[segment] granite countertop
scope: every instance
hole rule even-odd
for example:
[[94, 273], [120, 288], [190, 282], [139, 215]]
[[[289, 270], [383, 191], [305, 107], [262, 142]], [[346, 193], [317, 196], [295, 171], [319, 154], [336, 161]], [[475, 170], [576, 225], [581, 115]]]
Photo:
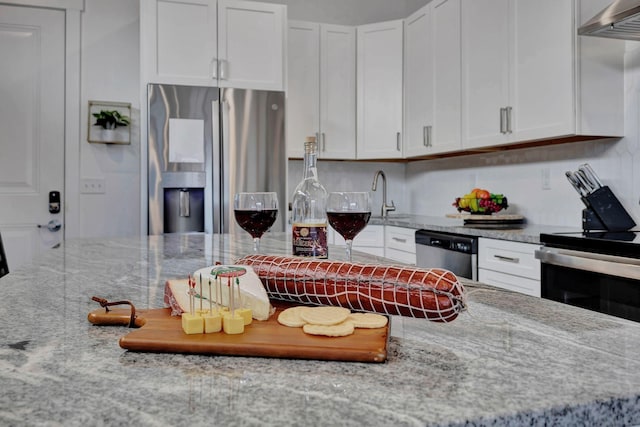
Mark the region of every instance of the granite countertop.
[[369, 223], [371, 225], [389, 225], [401, 227], [454, 233], [466, 235], [537, 244], [540, 244], [540, 233], [546, 233], [575, 232], [581, 232], [582, 228], [528, 224], [522, 224], [520, 228], [506, 229], [488, 229], [476, 228], [464, 225], [464, 219], [420, 215], [408, 214], [400, 214], [390, 213], [388, 217], [384, 219], [379, 216], [372, 217]]
[[[187, 234], [128, 238], [67, 240], [58, 248], [44, 253], [34, 266], [15, 269], [0, 280], [0, 385], [0, 425], [132, 425], [153, 426], [176, 425], [384, 425], [407, 426], [549, 425], [627, 425], [640, 423], [640, 324], [562, 304], [488, 287], [462, 279], [468, 293], [469, 310], [447, 325], [411, 318], [392, 317], [388, 361], [379, 364], [262, 358], [127, 352], [119, 347], [118, 339], [129, 331], [125, 328], [92, 326], [87, 320], [87, 313], [99, 307], [89, 299], [95, 294], [108, 299], [130, 299], [139, 308], [163, 307], [163, 283], [219, 261], [228, 264], [251, 249], [249, 236]], [[288, 254], [290, 242], [284, 233], [268, 233], [261, 244], [264, 253]], [[355, 261], [384, 261], [357, 253]], [[341, 258], [343, 248], [331, 248], [332, 258]]]

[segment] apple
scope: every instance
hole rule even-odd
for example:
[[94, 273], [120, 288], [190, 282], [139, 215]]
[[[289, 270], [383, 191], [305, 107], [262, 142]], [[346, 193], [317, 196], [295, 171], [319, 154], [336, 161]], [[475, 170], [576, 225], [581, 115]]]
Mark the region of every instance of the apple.
[[481, 189], [476, 192], [476, 197], [480, 199], [488, 199], [491, 197], [491, 193], [489, 191], [482, 189]]

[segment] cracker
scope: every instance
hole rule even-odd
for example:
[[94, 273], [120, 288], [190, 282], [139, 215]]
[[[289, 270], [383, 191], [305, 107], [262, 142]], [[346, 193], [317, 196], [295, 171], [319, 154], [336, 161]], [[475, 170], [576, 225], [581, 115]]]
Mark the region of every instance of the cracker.
[[303, 311], [300, 312], [300, 317], [307, 323], [315, 325], [333, 325], [338, 324], [346, 320], [350, 313], [349, 308], [330, 306], [321, 306], [319, 307], [309, 307]]
[[387, 325], [388, 321], [387, 317], [379, 314], [371, 313], [351, 313], [346, 320], [353, 322], [356, 328], [381, 328]]
[[278, 316], [277, 321], [281, 324], [290, 327], [300, 327], [304, 326], [307, 322], [300, 317], [300, 313], [304, 310], [309, 309], [309, 307], [301, 306], [295, 306], [286, 309], [281, 312]]
[[340, 323], [332, 325], [327, 325], [305, 324], [303, 327], [303, 331], [308, 334], [313, 335], [321, 335], [331, 337], [336, 337], [347, 336], [353, 334], [354, 330], [354, 326], [352, 322], [348, 321], [344, 321]]

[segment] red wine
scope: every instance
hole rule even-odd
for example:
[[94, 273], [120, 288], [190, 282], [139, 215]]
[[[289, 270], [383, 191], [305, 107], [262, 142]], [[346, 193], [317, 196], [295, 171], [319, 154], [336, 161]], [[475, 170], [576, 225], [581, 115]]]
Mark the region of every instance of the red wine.
[[327, 212], [327, 218], [330, 225], [346, 240], [353, 240], [358, 233], [366, 226], [371, 216], [371, 212]]
[[278, 209], [274, 209], [272, 210], [263, 210], [259, 211], [249, 210], [235, 210], [234, 212], [237, 223], [254, 238], [260, 238], [274, 223], [277, 217]]

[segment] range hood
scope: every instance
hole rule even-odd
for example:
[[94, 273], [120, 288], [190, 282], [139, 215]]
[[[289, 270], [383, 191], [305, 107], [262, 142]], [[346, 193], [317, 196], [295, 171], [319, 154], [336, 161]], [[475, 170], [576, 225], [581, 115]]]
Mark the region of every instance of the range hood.
[[584, 24], [578, 30], [578, 34], [581, 35], [640, 41], [640, 0], [617, 0]]

